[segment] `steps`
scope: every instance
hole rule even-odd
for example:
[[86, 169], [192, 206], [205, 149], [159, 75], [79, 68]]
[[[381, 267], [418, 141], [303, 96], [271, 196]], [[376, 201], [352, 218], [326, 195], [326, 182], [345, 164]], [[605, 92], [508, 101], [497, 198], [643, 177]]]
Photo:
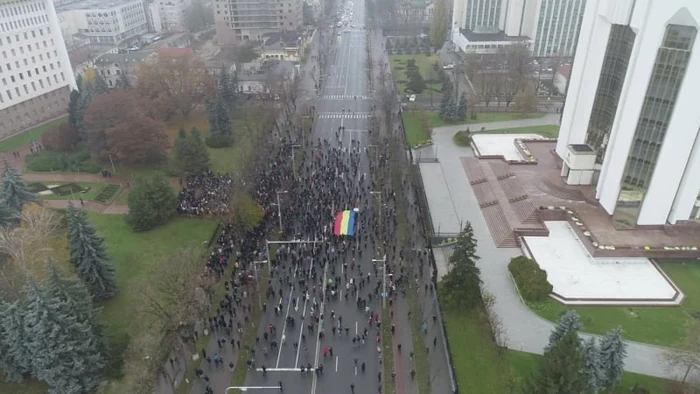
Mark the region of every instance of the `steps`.
[[483, 207], [482, 210], [483, 215], [490, 232], [495, 245], [499, 248], [516, 248], [520, 246], [499, 204], [496, 204], [491, 206]]

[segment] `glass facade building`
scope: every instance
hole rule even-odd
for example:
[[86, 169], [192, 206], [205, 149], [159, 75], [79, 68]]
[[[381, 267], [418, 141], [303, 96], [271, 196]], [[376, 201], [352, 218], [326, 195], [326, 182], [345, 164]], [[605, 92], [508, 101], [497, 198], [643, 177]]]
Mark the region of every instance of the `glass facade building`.
[[589, 122], [586, 143], [596, 151], [596, 163], [601, 164], [603, 160], [616, 114], [635, 39], [635, 34], [629, 26], [623, 25], [612, 25], [597, 89]]
[[539, 14], [537, 18], [537, 26], [535, 32], [533, 51], [533, 55], [537, 57], [559, 56], [568, 57], [573, 56], [574, 54], [582, 20], [586, 2], [585, 0], [540, 0]]
[[621, 188], [613, 215], [613, 224], [618, 228], [632, 228], [636, 226], [642, 204], [652, 178], [676, 102], [686, 71], [697, 32], [696, 27], [668, 24], [662, 44], [658, 51], [641, 110], [621, 181]]
[[487, 31], [498, 30], [499, 22], [501, 14], [502, 0], [466, 0], [466, 14], [465, 29], [472, 31]]

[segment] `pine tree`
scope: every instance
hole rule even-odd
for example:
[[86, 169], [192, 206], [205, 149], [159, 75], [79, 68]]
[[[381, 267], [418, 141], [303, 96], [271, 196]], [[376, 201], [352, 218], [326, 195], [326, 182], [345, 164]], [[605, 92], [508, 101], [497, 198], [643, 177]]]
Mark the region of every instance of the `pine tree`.
[[454, 101], [455, 100], [451, 100], [448, 108], [447, 117], [446, 115], [447, 120], [452, 122], [457, 120], [458, 113], [457, 106]]
[[72, 90], [69, 97], [69, 104], [68, 108], [69, 118], [69, 123], [77, 128], [80, 120], [79, 118], [81, 114], [80, 111], [80, 92], [77, 90]]
[[574, 332], [578, 334], [578, 332], [582, 327], [578, 314], [574, 310], [569, 310], [562, 314], [559, 321], [550, 335], [549, 343], [546, 349], [548, 349], [555, 345], [562, 338], [570, 332]]
[[28, 203], [37, 201], [35, 195], [28, 190], [26, 184], [14, 168], [9, 163], [5, 163], [6, 167], [5, 171], [2, 177], [1, 194], [4, 201], [3, 203], [11, 215], [17, 217], [21, 214], [23, 206]]
[[580, 373], [584, 363], [584, 356], [581, 350], [581, 342], [576, 331], [571, 331], [566, 334], [555, 344], [546, 350], [541, 361], [538, 374], [527, 382], [525, 392], [529, 394], [550, 394], [554, 393], [579, 394], [588, 394], [587, 384], [584, 375]]
[[100, 74], [96, 74], [95, 79], [93, 83], [93, 90], [97, 95], [106, 93], [109, 89], [109, 88], [105, 80]]
[[463, 92], [460, 97], [460, 98], [457, 110], [457, 120], [458, 120], [462, 121], [466, 119], [467, 111], [467, 100], [466, 93]]
[[114, 268], [103, 244], [103, 239], [97, 236], [95, 230], [88, 221], [86, 213], [69, 203], [67, 213], [68, 221], [68, 237], [70, 257], [70, 262], [75, 266], [78, 277], [84, 282], [92, 296], [97, 300], [103, 300], [113, 297], [117, 292], [117, 287]]
[[181, 174], [199, 174], [208, 170], [210, 165], [210, 155], [204, 143], [204, 141], [199, 130], [193, 127], [189, 135], [182, 130], [181, 131], [173, 146], [173, 166]]
[[443, 279], [443, 285], [438, 288], [441, 293], [441, 297], [446, 301], [446, 304], [454, 308], [469, 309], [481, 303], [480, 271], [476, 264], [479, 258], [476, 254], [477, 243], [471, 223], [467, 222], [466, 226], [459, 235], [452, 255], [449, 259], [449, 272]]
[[207, 118], [209, 123], [210, 129], [210, 135], [218, 134], [219, 132], [217, 116], [217, 111], [218, 105], [216, 101], [208, 100], [205, 102], [205, 106], [207, 114]]
[[618, 327], [605, 335], [600, 342], [600, 348], [599, 352], [601, 373], [600, 376], [600, 387], [607, 390], [614, 389], [619, 383], [624, 372], [624, 360], [627, 353], [626, 348], [627, 346], [622, 337], [623, 331]]
[[80, 91], [80, 96], [78, 102], [76, 122], [77, 121], [75, 125], [79, 133], [81, 140], [86, 141], [86, 132], [85, 127], [84, 116], [88, 108], [91, 101], [92, 97], [91, 89], [86, 86]]
[[50, 273], [45, 284], [41, 286], [34, 282], [29, 282], [25, 288], [27, 303], [27, 307], [24, 324], [27, 336], [32, 339], [28, 345], [35, 377], [49, 384], [49, 393], [88, 393], [100, 384], [100, 372], [105, 363], [105, 343], [101, 325], [96, 319], [96, 311], [92, 309], [91, 298], [85, 287], [78, 279], [63, 275], [53, 263], [49, 263]]
[[222, 99], [217, 102], [216, 116], [219, 134], [231, 135], [233, 130], [232, 125], [230, 113], [230, 108]]
[[136, 183], [130, 192], [128, 198], [129, 213], [127, 214], [125, 219], [128, 225], [135, 231], [146, 231], [165, 223], [175, 215], [178, 204], [178, 197], [169, 185], [166, 177], [162, 173], [158, 172], [150, 179], [144, 178], [138, 179]]
[[600, 392], [599, 378], [601, 372], [598, 348], [594, 337], [592, 337], [588, 340], [582, 342], [582, 352], [584, 356], [584, 361], [581, 373], [585, 376], [585, 380], [587, 383], [588, 392], [592, 394], [596, 394]]
[[19, 382], [31, 374], [31, 358], [26, 344], [32, 339], [26, 336], [23, 324], [24, 313], [25, 313], [23, 306], [18, 300], [12, 303], [0, 302], [0, 368], [5, 372], [5, 380], [11, 382]]
[[226, 67], [222, 66], [219, 76], [218, 85], [219, 96], [224, 103], [230, 107], [233, 103], [235, 98], [231, 83], [231, 79], [228, 71]]

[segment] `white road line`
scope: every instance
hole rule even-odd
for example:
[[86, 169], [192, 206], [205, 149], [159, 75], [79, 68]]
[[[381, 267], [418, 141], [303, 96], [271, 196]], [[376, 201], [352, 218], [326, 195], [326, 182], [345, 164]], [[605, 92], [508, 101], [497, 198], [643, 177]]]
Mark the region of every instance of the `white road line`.
[[338, 357], [340, 356], [336, 356], [335, 365], [335, 371], [338, 372]]
[[358, 333], [358, 323], [356, 320], [355, 329], [355, 335], [359, 334]]
[[[295, 362], [295, 367], [296, 369], [298, 365], [298, 361], [301, 347], [301, 343], [303, 332], [303, 324], [300, 324], [300, 332], [298, 341], [297, 352]], [[304, 297], [305, 300], [302, 315], [303, 318], [305, 314], [307, 303], [306, 297]]]
[[[298, 372], [302, 369], [298, 368], [267, 368], [266, 370], [269, 372]], [[262, 372], [262, 368], [257, 368], [256, 371]], [[274, 386], [273, 388], [279, 388], [278, 386]]]
[[[325, 306], [325, 285], [327, 282], [327, 274], [328, 264], [326, 264], [324, 270], [323, 280], [323, 284], [321, 288], [321, 303], [320, 308], [319, 315], [323, 315]], [[318, 327], [316, 336], [317, 336], [316, 346], [315, 351], [315, 359], [314, 368], [317, 368], [319, 364], [320, 344], [320, 335], [321, 327]], [[317, 386], [317, 375], [313, 374], [311, 394], [315, 394]]]
[[354, 369], [355, 375], [357, 375], [357, 366], [355, 366]]
[[[284, 344], [282, 338], [285, 338], [285, 333], [287, 324], [286, 322], [288, 317], [292, 302], [292, 297], [294, 289], [293, 283], [289, 295], [289, 300], [285, 318], [283, 322], [283, 328], [282, 333], [280, 337], [278, 356], [276, 364], [276, 368], [279, 368], [279, 366], [281, 355], [282, 348]], [[295, 279], [298, 266], [296, 266], [293, 275]]]

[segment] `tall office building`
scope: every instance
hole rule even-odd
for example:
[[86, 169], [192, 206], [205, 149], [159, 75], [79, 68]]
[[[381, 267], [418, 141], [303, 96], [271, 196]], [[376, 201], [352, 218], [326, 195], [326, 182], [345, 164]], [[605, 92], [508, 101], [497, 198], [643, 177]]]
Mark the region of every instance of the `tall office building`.
[[[697, 220], [700, 216], [700, 117], [697, 104], [697, 88], [700, 84], [700, 46], [697, 37], [700, 20], [700, 2], [695, 0], [588, 0], [580, 34], [556, 151], [564, 160], [562, 174], [569, 183], [591, 183], [596, 185], [596, 197], [618, 228], [630, 228], [640, 225], [660, 225], [688, 220]], [[581, 147], [596, 155], [588, 169], [573, 164]]]
[[532, 51], [534, 56], [541, 57], [549, 57], [553, 56], [570, 57], [574, 54], [586, 3], [586, 0], [538, 0], [537, 4], [536, 17], [537, 22], [532, 32], [533, 44]]
[[155, 0], [155, 3], [158, 8], [158, 13], [162, 29], [165, 31], [181, 31], [185, 30], [184, 22], [186, 9], [189, 5], [189, 1], [185, 0]]
[[75, 88], [75, 79], [52, 0], [0, 0], [0, 138], [19, 132], [38, 123], [66, 114], [70, 90]]
[[215, 0], [214, 13], [217, 38], [220, 44], [228, 44], [233, 42], [249, 40], [262, 41], [266, 33], [296, 30], [303, 25], [302, 0]]
[[502, 48], [515, 42], [525, 41], [532, 49], [533, 55], [539, 57], [548, 57], [553, 56], [568, 57], [573, 56], [585, 6], [586, 0], [454, 0], [452, 41], [465, 52], [475, 52], [488, 53]]

